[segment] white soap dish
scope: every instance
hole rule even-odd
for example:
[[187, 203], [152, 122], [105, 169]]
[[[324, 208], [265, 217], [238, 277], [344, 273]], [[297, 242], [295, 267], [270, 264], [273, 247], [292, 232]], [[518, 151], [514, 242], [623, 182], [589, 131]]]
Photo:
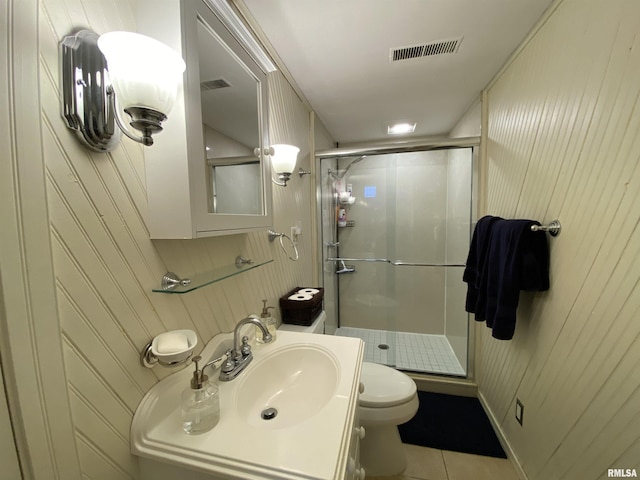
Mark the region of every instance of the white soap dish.
[[181, 330], [176, 330], [164, 333], [157, 336], [143, 348], [140, 358], [143, 366], [151, 368], [158, 363], [164, 366], [173, 367], [183, 364], [192, 356], [194, 348], [197, 344], [197, 337], [194, 331], [186, 329]]

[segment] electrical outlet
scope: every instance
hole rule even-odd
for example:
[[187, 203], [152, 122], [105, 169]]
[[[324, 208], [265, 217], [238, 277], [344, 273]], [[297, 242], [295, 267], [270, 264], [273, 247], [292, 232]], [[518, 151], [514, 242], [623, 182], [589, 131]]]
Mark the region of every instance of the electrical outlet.
[[291, 227], [291, 238], [293, 243], [297, 245], [298, 241], [298, 237], [302, 234], [302, 227], [301, 225], [302, 223], [299, 219], [294, 226]]
[[516, 397], [515, 416], [515, 417], [518, 422], [522, 427], [523, 424], [523, 420], [524, 406], [522, 402], [517, 398]]

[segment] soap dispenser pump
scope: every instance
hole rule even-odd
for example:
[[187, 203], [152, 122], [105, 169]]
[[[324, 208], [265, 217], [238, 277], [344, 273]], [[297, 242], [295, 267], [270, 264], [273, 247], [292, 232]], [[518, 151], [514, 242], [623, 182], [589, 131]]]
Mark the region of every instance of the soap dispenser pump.
[[[276, 339], [276, 319], [269, 313], [269, 309], [274, 309], [275, 307], [271, 306], [267, 306], [267, 300], [263, 298], [263, 308], [260, 316], [261, 320], [267, 328], [272, 337], [272, 341]], [[261, 335], [256, 335], [256, 342], [264, 343]]]
[[182, 424], [184, 431], [188, 434], [199, 434], [210, 430], [218, 423], [220, 416], [219, 397], [217, 385], [209, 383], [208, 375], [204, 375], [204, 367], [200, 370], [197, 363], [201, 360], [201, 356], [195, 356], [192, 361], [195, 365], [195, 370], [191, 379], [189, 388], [184, 391], [182, 395], [181, 409], [182, 417]]

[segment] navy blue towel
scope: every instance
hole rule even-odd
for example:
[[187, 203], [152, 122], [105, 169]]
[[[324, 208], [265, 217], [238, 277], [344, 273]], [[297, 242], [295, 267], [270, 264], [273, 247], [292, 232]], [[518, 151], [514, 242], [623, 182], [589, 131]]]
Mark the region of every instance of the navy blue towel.
[[463, 279], [468, 285], [465, 309], [468, 312], [476, 314], [476, 318], [480, 317], [484, 320], [486, 317], [486, 281], [482, 284], [483, 278], [483, 274], [486, 270], [486, 263], [490, 241], [491, 228], [495, 222], [502, 219], [500, 217], [486, 216], [479, 219], [475, 227], [465, 268], [463, 275]]
[[480, 219], [476, 226], [463, 278], [468, 284], [466, 311], [475, 314], [476, 321], [486, 321], [488, 327], [492, 328], [492, 336], [497, 339], [508, 340], [512, 338], [515, 330], [516, 314], [520, 291], [544, 291], [549, 289], [549, 257], [546, 234], [542, 232], [531, 232], [531, 226], [540, 224], [531, 220], [507, 220], [497, 217], [488, 216]]

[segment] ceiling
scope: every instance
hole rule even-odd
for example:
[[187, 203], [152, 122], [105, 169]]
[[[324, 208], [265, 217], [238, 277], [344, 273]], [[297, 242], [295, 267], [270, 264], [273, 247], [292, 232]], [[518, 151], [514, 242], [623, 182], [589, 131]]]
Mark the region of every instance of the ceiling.
[[[317, 115], [339, 144], [391, 140], [386, 132], [387, 124], [402, 121], [417, 122], [414, 136], [446, 135], [463, 115], [540, 18], [552, 0], [241, 0], [272, 45]], [[456, 52], [390, 62], [390, 51], [395, 48], [426, 44], [446, 40], [460, 40]]]

